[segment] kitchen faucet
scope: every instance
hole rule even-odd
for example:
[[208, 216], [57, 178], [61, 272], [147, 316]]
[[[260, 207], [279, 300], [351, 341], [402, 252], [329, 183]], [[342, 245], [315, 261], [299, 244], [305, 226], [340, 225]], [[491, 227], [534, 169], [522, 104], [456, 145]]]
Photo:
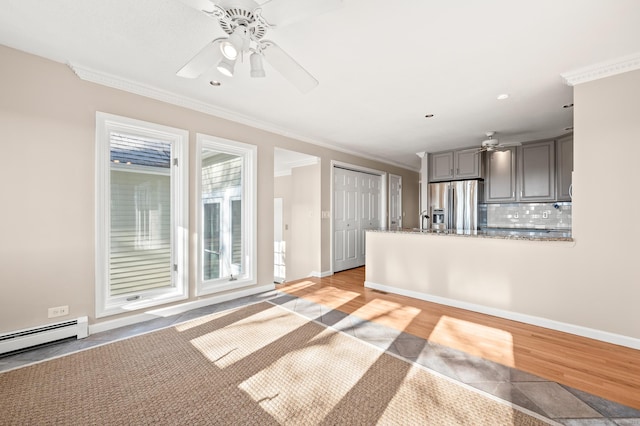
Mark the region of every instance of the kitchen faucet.
[[419, 219], [420, 223], [419, 227], [420, 231], [424, 231], [425, 230], [424, 225], [424, 218], [429, 219], [429, 216], [425, 214], [426, 212], [427, 214], [428, 210], [424, 210], [419, 213]]

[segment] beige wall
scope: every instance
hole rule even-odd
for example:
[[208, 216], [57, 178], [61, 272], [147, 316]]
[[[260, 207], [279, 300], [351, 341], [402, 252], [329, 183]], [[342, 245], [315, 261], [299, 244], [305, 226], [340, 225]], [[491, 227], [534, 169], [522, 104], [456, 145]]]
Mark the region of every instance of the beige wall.
[[320, 184], [320, 164], [292, 168], [291, 175], [275, 177], [274, 197], [283, 198], [283, 218], [285, 226], [283, 233], [286, 248], [285, 259], [286, 267], [285, 280], [290, 281], [311, 276], [320, 272], [321, 249]]
[[[162, 102], [80, 80], [67, 66], [0, 46], [0, 124], [3, 161], [0, 170], [1, 219], [0, 230], [0, 333], [52, 322], [47, 316], [47, 307], [70, 305], [70, 319], [86, 314], [94, 324], [94, 171], [95, 113], [99, 111], [184, 129], [190, 132], [190, 168], [195, 169], [195, 133], [204, 133], [258, 146], [258, 286], [273, 282], [273, 151], [275, 146], [321, 157], [321, 210], [330, 210], [330, 163], [333, 159], [402, 175], [405, 183], [404, 201], [407, 212], [417, 211], [417, 173], [309, 144]], [[330, 221], [322, 221], [320, 232], [322, 271], [330, 271]], [[191, 239], [190, 295], [195, 293], [195, 238]], [[190, 210], [191, 233], [195, 232], [195, 209]], [[191, 199], [193, 203], [195, 183], [193, 172], [190, 179]]]
[[640, 228], [636, 217], [640, 211], [640, 198], [637, 193], [640, 153], [640, 71], [635, 71], [579, 85], [574, 88], [574, 152], [573, 243], [552, 243], [449, 237], [430, 235], [407, 235], [375, 233], [369, 236], [367, 248], [367, 281], [486, 307], [518, 313], [640, 340], [640, 281], [639, 254]]
[[291, 220], [288, 234], [286, 260], [286, 280], [290, 281], [311, 276], [315, 273], [320, 272], [321, 263], [320, 236], [321, 229], [320, 164], [298, 167], [292, 169]]

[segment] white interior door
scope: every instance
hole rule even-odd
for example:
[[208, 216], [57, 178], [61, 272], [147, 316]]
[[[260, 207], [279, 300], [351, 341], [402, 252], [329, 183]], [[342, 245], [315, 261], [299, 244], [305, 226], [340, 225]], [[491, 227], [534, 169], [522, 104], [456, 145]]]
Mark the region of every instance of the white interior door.
[[365, 265], [366, 231], [372, 229], [380, 229], [381, 225], [381, 186], [382, 180], [381, 176], [362, 173], [358, 173], [359, 193], [360, 208], [359, 209], [358, 252], [358, 266]]
[[333, 230], [334, 255], [333, 270], [336, 272], [365, 265], [366, 232], [369, 229], [380, 229], [382, 224], [382, 176], [334, 167], [334, 175]]
[[334, 168], [334, 205], [333, 219], [334, 231], [334, 271], [339, 271], [352, 268], [359, 266], [358, 253], [358, 229], [359, 225], [357, 208], [358, 206], [358, 191], [357, 176], [356, 172], [339, 168]]
[[402, 178], [403, 177], [391, 174], [389, 176], [389, 230], [398, 230], [402, 228]]

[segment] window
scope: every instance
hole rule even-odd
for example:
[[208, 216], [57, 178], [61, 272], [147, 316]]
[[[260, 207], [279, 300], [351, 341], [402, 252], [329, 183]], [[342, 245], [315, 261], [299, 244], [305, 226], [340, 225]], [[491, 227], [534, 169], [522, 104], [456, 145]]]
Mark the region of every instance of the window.
[[199, 166], [197, 181], [199, 253], [197, 290], [199, 295], [228, 290], [255, 284], [256, 235], [255, 230], [256, 216], [255, 211], [256, 201], [256, 147], [249, 145], [199, 134], [197, 138], [198, 148], [196, 161]]
[[187, 297], [188, 286], [187, 279], [187, 209], [188, 171], [186, 166], [188, 135], [186, 131], [97, 112], [96, 155], [97, 164], [96, 237], [97, 244], [96, 255], [96, 314], [100, 317], [183, 299]]

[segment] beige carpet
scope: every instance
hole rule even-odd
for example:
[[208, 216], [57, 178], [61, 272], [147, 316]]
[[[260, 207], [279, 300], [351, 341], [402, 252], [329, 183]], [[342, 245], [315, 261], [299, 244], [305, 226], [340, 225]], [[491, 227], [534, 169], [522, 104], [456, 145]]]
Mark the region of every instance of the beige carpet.
[[309, 425], [371, 425], [375, 424], [430, 425], [541, 425], [546, 422], [379, 350], [356, 339], [303, 318], [280, 307], [265, 302], [212, 315], [176, 326], [94, 348], [0, 374], [0, 424], [30, 425], [53, 424], [87, 425], [130, 424], [210, 425], [215, 424], [269, 425], [274, 424]]

